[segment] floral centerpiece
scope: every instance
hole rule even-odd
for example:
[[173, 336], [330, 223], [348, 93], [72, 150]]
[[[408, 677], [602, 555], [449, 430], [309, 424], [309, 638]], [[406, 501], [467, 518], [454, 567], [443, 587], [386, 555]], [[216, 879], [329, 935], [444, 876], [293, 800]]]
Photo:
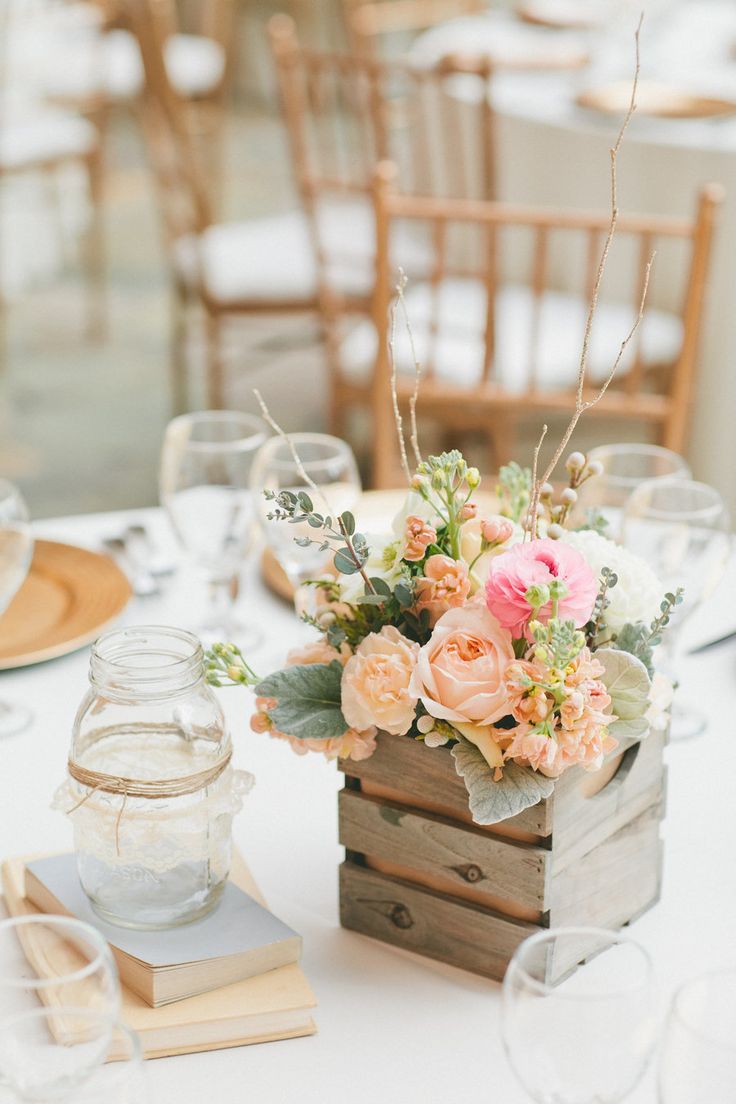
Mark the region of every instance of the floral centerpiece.
[[557, 490], [545, 481], [534, 494], [532, 473], [512, 462], [500, 472], [497, 513], [483, 513], [476, 500], [481, 476], [453, 450], [418, 463], [405, 503], [390, 532], [371, 540], [357, 530], [352, 513], [332, 516], [306, 492], [266, 492], [273, 503], [271, 519], [313, 527], [316, 536], [297, 539], [333, 549], [334, 575], [314, 581], [320, 598], [315, 611], [305, 616], [318, 633], [314, 641], [289, 653], [286, 668], [259, 679], [235, 645], [221, 643], [209, 655], [209, 678], [216, 686], [228, 682], [255, 687], [257, 698], [251, 728], [288, 741], [297, 753], [320, 752], [330, 758], [366, 759], [375, 751], [377, 732], [422, 742], [428, 750], [450, 744], [457, 772], [465, 779], [473, 819], [482, 825], [502, 821], [551, 794], [556, 778], [574, 766], [595, 772], [623, 740], [640, 739], [661, 717], [661, 676], [653, 683], [652, 653], [681, 594], [665, 594], [648, 565], [604, 536], [598, 516], [571, 525], [580, 487], [599, 472], [579, 451], [566, 459], [567, 485]]

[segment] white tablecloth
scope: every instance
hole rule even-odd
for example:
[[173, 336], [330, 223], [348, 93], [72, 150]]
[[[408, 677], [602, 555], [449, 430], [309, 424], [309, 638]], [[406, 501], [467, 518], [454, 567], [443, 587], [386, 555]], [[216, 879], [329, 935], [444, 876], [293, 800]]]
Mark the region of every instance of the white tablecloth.
[[[336, 795], [341, 777], [321, 756], [296, 757], [284, 743], [251, 733], [247, 725], [249, 701], [243, 690], [221, 691], [231, 724], [237, 765], [255, 772], [257, 784], [236, 824], [235, 837], [274, 911], [304, 935], [303, 966], [317, 994], [316, 1037], [151, 1062], [148, 1066], [151, 1104], [247, 1104], [374, 1104], [452, 1104], [463, 1101], [521, 1104], [526, 1099], [507, 1067], [499, 1037], [500, 985], [391, 948], [338, 927], [337, 868], [342, 856], [337, 841]], [[732, 845], [736, 744], [734, 729], [736, 646], [727, 646], [687, 659], [682, 694], [696, 696], [711, 717], [711, 728], [701, 740], [670, 748], [664, 884], [661, 902], [632, 929], [652, 954], [665, 1001], [679, 981], [704, 969], [736, 964], [736, 940], [733, 933], [736, 879]], [[37, 667], [0, 674], [0, 699], [17, 698], [34, 708], [33, 728], [0, 744], [0, 838], [5, 855], [70, 847], [70, 827], [48, 807], [53, 789], [63, 777], [73, 716], [86, 687], [87, 650]], [[264, 671], [303, 631], [288, 607], [269, 595], [252, 572], [242, 597], [242, 614], [262, 626], [267, 639], [252, 661]], [[38, 523], [37, 535], [95, 546], [101, 537], [119, 531], [124, 521], [144, 519], [168, 540], [167, 524], [156, 510], [126, 515], [101, 515]], [[178, 575], [161, 598], [133, 599], [123, 618], [125, 623], [187, 624], [198, 593], [187, 575]], [[709, 607], [695, 614], [690, 638], [708, 639], [736, 626], [736, 564]], [[631, 1098], [632, 1104], [650, 1104], [656, 1098], [652, 1070], [646, 1082]]]

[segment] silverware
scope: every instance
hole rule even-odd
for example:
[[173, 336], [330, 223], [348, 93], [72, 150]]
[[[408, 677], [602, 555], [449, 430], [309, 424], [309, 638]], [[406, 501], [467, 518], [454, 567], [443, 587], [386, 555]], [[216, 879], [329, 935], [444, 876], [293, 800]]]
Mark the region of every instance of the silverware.
[[155, 577], [173, 574], [176, 569], [176, 564], [161, 551], [145, 525], [138, 523], [128, 525], [123, 536], [127, 546], [145, 566], [149, 573]]
[[733, 631], [713, 640], [700, 645], [692, 649], [687, 653], [690, 655], [694, 655], [698, 654], [736, 639], [736, 630]]
[[115, 537], [103, 539], [103, 545], [106, 550], [115, 560], [128, 577], [136, 595], [140, 597], [146, 597], [160, 594], [160, 586], [150, 571], [143, 567], [134, 555], [130, 551], [126, 542], [122, 537]]

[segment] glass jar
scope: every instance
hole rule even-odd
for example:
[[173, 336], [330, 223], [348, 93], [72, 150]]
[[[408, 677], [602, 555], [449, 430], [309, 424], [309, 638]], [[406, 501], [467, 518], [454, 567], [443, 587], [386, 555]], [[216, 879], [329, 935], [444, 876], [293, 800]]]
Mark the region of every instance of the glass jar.
[[230, 869], [232, 820], [253, 780], [250, 775], [232, 770], [230, 739], [220, 705], [205, 679], [204, 653], [198, 639], [184, 630], [165, 627], [137, 627], [111, 631], [100, 638], [92, 648], [89, 676], [91, 685], [81, 704], [74, 723], [67, 781], [58, 792], [54, 804], [72, 817], [80, 881], [98, 916], [114, 924], [141, 929], [162, 929], [195, 920], [215, 907], [223, 891]]

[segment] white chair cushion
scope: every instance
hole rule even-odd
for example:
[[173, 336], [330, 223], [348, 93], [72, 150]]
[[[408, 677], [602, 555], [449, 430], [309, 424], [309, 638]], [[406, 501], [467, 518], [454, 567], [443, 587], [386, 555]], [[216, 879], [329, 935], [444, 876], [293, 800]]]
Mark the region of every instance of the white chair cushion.
[[[175, 263], [183, 278], [193, 287], [200, 271], [207, 291], [221, 303], [243, 300], [270, 302], [313, 299], [317, 290], [317, 268], [308, 220], [302, 212], [295, 211], [280, 215], [212, 226], [199, 238], [185, 237], [176, 244]], [[327, 279], [330, 286], [342, 293], [357, 296], [369, 296], [374, 283], [374, 238], [372, 209], [367, 199], [322, 203], [318, 212], [318, 233], [327, 258]], [[407, 233], [397, 233], [395, 252], [409, 272], [426, 271], [427, 254], [425, 249], [410, 240]]]
[[[46, 90], [50, 96], [70, 98], [86, 98], [102, 91], [113, 100], [125, 102], [139, 96], [144, 84], [144, 72], [139, 47], [133, 35], [126, 30], [115, 30], [82, 41], [66, 48], [57, 50], [55, 63], [51, 65], [46, 78]], [[215, 90], [222, 80], [225, 64], [225, 52], [220, 44], [204, 36], [177, 34], [170, 37], [166, 44], [166, 66], [172, 85], [185, 98], [193, 98]]]
[[96, 129], [85, 119], [68, 112], [39, 108], [0, 129], [0, 169], [17, 171], [34, 168], [62, 159], [82, 156], [92, 151], [97, 143]]
[[[481, 383], [484, 350], [485, 288], [478, 280], [450, 277], [443, 282], [436, 297], [427, 283], [417, 283], [408, 287], [405, 298], [419, 361], [427, 367], [432, 349], [432, 365], [438, 379], [469, 389]], [[544, 295], [540, 322], [536, 382], [540, 388], [554, 390], [575, 385], [588, 306], [580, 297], [549, 290]], [[507, 285], [496, 296], [495, 323], [495, 365], [490, 379], [511, 393], [520, 393], [528, 386], [531, 355], [533, 296], [528, 287]], [[600, 302], [589, 347], [588, 382], [601, 382], [609, 373], [622, 341], [634, 322], [634, 309], [625, 304]], [[679, 354], [682, 338], [682, 321], [673, 314], [653, 309], [646, 312], [640, 333], [642, 356], [646, 364], [669, 363]], [[368, 321], [359, 323], [346, 337], [341, 348], [341, 365], [345, 378], [354, 383], [367, 384], [374, 369], [377, 345], [375, 327]], [[398, 372], [414, 374], [415, 368], [405, 327], [397, 323], [395, 355]], [[633, 342], [624, 355], [619, 371], [623, 375], [633, 362]], [[438, 336], [431, 342], [428, 323], [434, 318]]]

